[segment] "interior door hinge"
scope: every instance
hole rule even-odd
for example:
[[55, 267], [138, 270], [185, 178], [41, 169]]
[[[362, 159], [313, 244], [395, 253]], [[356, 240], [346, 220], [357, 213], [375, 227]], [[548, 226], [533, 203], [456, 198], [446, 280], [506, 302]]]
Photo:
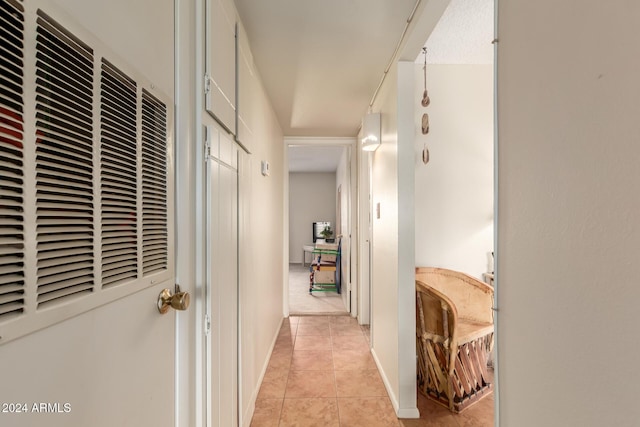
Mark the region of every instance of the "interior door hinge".
[[210, 131], [208, 127], [205, 128], [204, 143], [204, 153], [205, 163], [209, 161], [211, 157], [211, 146], [210, 139], [209, 135]]
[[209, 94], [211, 90], [211, 79], [208, 73], [204, 75], [204, 92], [205, 94]]
[[205, 335], [209, 336], [211, 329], [211, 320], [209, 315], [205, 315], [204, 322], [204, 327]]
[[206, 141], [205, 144], [205, 162], [210, 160], [211, 156], [211, 145], [209, 141]]

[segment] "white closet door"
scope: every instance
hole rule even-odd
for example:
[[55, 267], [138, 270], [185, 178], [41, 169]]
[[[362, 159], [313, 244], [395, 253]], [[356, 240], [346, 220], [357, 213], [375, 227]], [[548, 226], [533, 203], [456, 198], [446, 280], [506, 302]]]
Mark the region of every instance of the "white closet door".
[[221, 135], [212, 127], [208, 131], [210, 142], [218, 137], [217, 143], [211, 143], [211, 155], [208, 161], [207, 218], [208, 227], [207, 236], [208, 257], [209, 263], [207, 276], [207, 309], [211, 319], [211, 331], [207, 345], [208, 359], [208, 378], [210, 402], [209, 418], [211, 426], [233, 427], [238, 425], [238, 225], [237, 217], [238, 207], [238, 178], [235, 146], [227, 136]]
[[238, 290], [237, 267], [238, 263], [237, 254], [237, 171], [221, 164], [219, 177], [220, 189], [220, 266], [220, 315], [221, 355], [220, 362], [221, 412], [221, 426], [237, 426], [238, 390], [238, 352]]

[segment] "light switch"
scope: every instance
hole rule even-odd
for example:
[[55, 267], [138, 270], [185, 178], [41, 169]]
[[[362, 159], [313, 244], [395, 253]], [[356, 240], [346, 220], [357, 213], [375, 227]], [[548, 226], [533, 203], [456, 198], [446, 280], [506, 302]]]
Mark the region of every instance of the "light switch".
[[261, 172], [263, 176], [269, 176], [270, 172], [270, 166], [268, 161], [264, 160], [262, 161], [261, 162]]

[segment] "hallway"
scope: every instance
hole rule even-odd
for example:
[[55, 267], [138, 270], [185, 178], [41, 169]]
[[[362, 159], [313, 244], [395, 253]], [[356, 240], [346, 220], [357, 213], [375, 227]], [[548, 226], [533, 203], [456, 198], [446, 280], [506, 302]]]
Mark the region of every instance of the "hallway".
[[292, 262], [289, 266], [289, 311], [292, 316], [301, 315], [348, 315], [343, 302], [342, 295], [332, 292], [319, 292], [309, 293], [309, 276], [310, 272], [308, 266], [303, 266]]
[[493, 426], [493, 395], [459, 415], [453, 415], [447, 409], [429, 401], [419, 394], [418, 405], [422, 418], [415, 420], [398, 420], [370, 352], [368, 343], [369, 329], [358, 325], [356, 320], [348, 316], [293, 316], [284, 320], [259, 393], [251, 427], [315, 426], [320, 427], [343, 426], [390, 427], [486, 427]]

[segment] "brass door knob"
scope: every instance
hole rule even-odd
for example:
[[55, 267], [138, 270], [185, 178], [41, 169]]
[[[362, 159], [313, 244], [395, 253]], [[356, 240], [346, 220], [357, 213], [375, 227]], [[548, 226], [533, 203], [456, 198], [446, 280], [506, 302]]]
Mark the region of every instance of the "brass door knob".
[[157, 302], [158, 309], [161, 314], [166, 314], [169, 310], [169, 308], [173, 308], [181, 311], [185, 310], [189, 307], [190, 301], [190, 295], [188, 292], [184, 292], [180, 291], [180, 287], [176, 283], [175, 289], [175, 293], [173, 293], [168, 289], [163, 289], [158, 298], [158, 304]]

